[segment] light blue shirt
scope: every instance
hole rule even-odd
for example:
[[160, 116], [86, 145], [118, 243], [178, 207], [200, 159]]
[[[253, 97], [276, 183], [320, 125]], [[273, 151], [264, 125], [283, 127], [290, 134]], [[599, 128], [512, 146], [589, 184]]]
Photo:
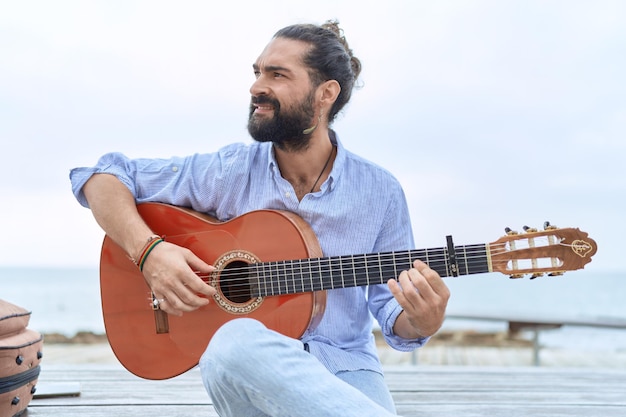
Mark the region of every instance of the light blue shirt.
[[[94, 167], [73, 169], [70, 174], [74, 194], [83, 207], [88, 205], [81, 188], [92, 175], [98, 173], [113, 174], [127, 186], [138, 202], [159, 202], [188, 207], [224, 221], [256, 209], [271, 209], [288, 210], [297, 214], [310, 224], [318, 239], [325, 256], [361, 254], [413, 249], [413, 240], [407, 203], [399, 182], [386, 170], [346, 150], [336, 138], [337, 154], [331, 173], [318, 192], [308, 194], [299, 202], [291, 184], [282, 177], [270, 143], [232, 144], [214, 153], [164, 159], [130, 159], [119, 153], [105, 154]], [[330, 371], [367, 369], [382, 372], [372, 332], [372, 315], [377, 320], [387, 343], [397, 350], [410, 351], [425, 344], [427, 338], [408, 340], [394, 335], [392, 328], [402, 309], [384, 284], [352, 288], [328, 290], [325, 314], [317, 328], [304, 334], [302, 340]]]

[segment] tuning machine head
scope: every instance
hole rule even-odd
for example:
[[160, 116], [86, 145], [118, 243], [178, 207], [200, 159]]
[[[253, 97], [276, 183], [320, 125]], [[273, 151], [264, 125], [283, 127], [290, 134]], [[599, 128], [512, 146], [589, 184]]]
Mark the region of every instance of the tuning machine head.
[[551, 225], [549, 221], [545, 221], [544, 224], [544, 230], [554, 230], [558, 229], [558, 227], [553, 225]]

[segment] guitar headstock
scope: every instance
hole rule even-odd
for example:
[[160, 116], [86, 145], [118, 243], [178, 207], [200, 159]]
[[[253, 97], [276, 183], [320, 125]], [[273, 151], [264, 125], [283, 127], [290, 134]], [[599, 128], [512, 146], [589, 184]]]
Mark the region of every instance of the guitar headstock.
[[577, 228], [557, 228], [546, 222], [542, 231], [524, 226], [524, 233], [518, 233], [506, 228], [506, 235], [488, 245], [490, 254], [491, 270], [508, 275], [512, 278], [521, 278], [526, 274], [531, 274], [531, 279], [544, 275], [561, 275], [565, 272], [581, 269], [589, 262], [597, 250], [597, 244], [593, 239], [589, 238], [587, 233], [581, 231]]

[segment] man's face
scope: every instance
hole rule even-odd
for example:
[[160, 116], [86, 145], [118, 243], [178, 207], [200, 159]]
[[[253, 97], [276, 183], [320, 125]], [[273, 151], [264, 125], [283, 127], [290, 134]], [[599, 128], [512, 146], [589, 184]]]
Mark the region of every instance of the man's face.
[[302, 57], [308, 48], [307, 44], [302, 42], [278, 38], [270, 42], [253, 66], [255, 72], [256, 80], [250, 90], [252, 96], [251, 100], [248, 127], [248, 131], [255, 140], [262, 142], [272, 141], [280, 148], [292, 150], [301, 150], [307, 147], [310, 136], [302, 132], [315, 124], [315, 95], [316, 89], [312, 87], [307, 69], [302, 62]]

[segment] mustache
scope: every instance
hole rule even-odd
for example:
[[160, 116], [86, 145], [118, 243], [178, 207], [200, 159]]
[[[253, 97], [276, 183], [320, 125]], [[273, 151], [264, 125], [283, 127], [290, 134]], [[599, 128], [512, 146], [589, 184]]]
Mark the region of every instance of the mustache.
[[253, 105], [268, 104], [272, 105], [275, 109], [279, 109], [280, 108], [280, 104], [278, 100], [267, 96], [252, 96], [251, 99], [251, 104]]

